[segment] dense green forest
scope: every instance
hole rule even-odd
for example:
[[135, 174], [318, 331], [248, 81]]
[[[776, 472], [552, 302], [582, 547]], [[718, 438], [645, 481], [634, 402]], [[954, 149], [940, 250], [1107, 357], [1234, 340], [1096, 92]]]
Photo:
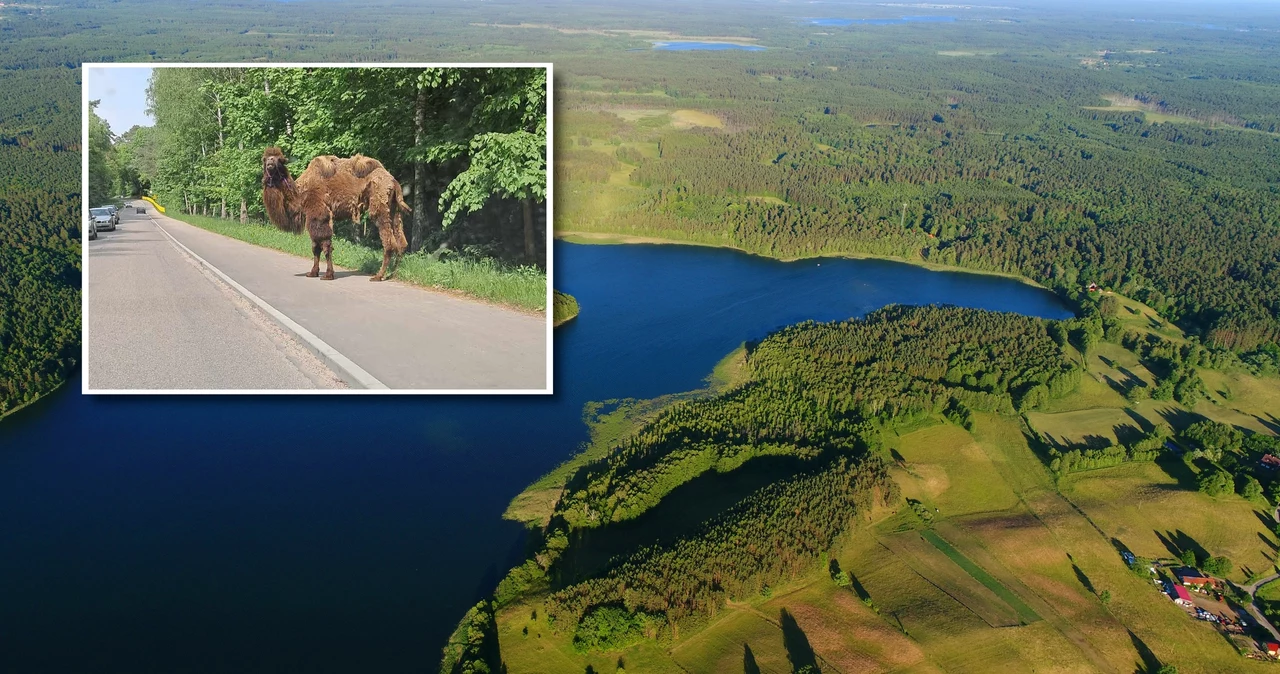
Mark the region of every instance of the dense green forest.
[[1077, 386], [1081, 372], [1064, 357], [1062, 346], [1049, 335], [1044, 321], [1035, 318], [945, 308], [913, 308], [897, 306], [879, 310], [864, 319], [833, 324], [806, 323], [780, 331], [752, 348], [744, 371], [750, 382], [712, 399], [676, 402], [602, 460], [585, 466], [567, 483], [556, 512], [574, 527], [598, 526], [638, 516], [656, 504], [673, 489], [707, 470], [727, 472], [760, 455], [816, 456], [835, 447], [855, 453], [875, 446], [881, 422], [919, 418], [949, 409], [1012, 412], [1016, 409], [1030, 409]]
[[[583, 648], [613, 649], [632, 639], [673, 637], [714, 615], [725, 600], [751, 596], [811, 568], [878, 498], [889, 504], [899, 499], [880, 440], [883, 430], [943, 415], [962, 423], [975, 409], [1008, 413], [1029, 410], [1074, 390], [1081, 376], [1063, 337], [1070, 325], [1024, 316], [950, 307], [889, 306], [860, 319], [823, 324], [808, 322], [780, 330], [748, 348], [736, 383], [716, 394], [673, 402], [614, 447], [606, 456], [582, 466], [568, 479], [542, 537], [543, 547], [499, 584], [495, 599], [502, 604], [539, 592], [548, 592], [547, 614]], [[773, 466], [766, 483], [676, 538], [645, 545], [596, 564], [585, 563], [597, 529], [606, 535], [614, 524], [643, 517], [679, 489], [695, 488], [707, 476], [745, 470], [766, 457], [789, 459]]]
[[[0, 105], [0, 170], [6, 198], [21, 189], [61, 199], [77, 199], [79, 63], [87, 61], [270, 61], [553, 60], [557, 75], [559, 228], [650, 234], [738, 246], [774, 255], [861, 251], [1013, 272], [1062, 288], [1097, 282], [1135, 295], [1209, 341], [1246, 351], [1277, 339], [1279, 252], [1276, 248], [1280, 79], [1270, 61], [1280, 16], [1266, 5], [1117, 8], [1094, 2], [1084, 20], [1076, 3], [1025, 8], [971, 7], [945, 9], [958, 21], [899, 26], [811, 25], [808, 12], [772, 3], [738, 2], [673, 13], [665, 4], [621, 7], [548, 4], [535, 10], [519, 2], [223, 3], [178, 6], [158, 0], [127, 0], [106, 4], [78, 1], [0, 7], [0, 74], [6, 95]], [[663, 52], [647, 50], [651, 39], [679, 36], [741, 36], [769, 47], [759, 52]], [[722, 119], [723, 129], [674, 129], [627, 112], [698, 109]], [[863, 6], [828, 11], [851, 18], [901, 16], [902, 8]], [[22, 365], [22, 378], [40, 368], [56, 381], [66, 375], [65, 364]], [[631, 189], [596, 200], [619, 171]], [[27, 274], [22, 260], [3, 268], [10, 287]], [[619, 144], [604, 153], [576, 145], [586, 137]], [[125, 144], [147, 145], [146, 134], [116, 129]], [[40, 227], [5, 235], [48, 242]], [[221, 212], [224, 195], [205, 192], [198, 198]], [[239, 197], [228, 193], [228, 212], [238, 217]]]
[[0, 101], [0, 415], [31, 401], [59, 386], [79, 360], [80, 332], [80, 135], [78, 115], [63, 113], [61, 105], [75, 106], [79, 94], [74, 78], [46, 70], [26, 70], [0, 69], [0, 89], [6, 92]]

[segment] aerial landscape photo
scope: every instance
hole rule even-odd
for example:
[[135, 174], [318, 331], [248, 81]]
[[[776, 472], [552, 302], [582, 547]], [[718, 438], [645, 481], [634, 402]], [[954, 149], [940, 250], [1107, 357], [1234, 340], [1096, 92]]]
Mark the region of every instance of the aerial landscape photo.
[[[0, 672], [876, 673], [1009, 672], [1164, 674], [1280, 671], [1280, 3], [1258, 0], [913, 2], [328, 0], [86, 1], [0, 4], [0, 566]], [[128, 388], [164, 390], [170, 374], [224, 378], [231, 389], [359, 387], [341, 354], [387, 384], [470, 371], [488, 388], [555, 389], [550, 396], [83, 395], [103, 371]], [[531, 377], [513, 357], [524, 323], [538, 323], [555, 357]], [[359, 184], [344, 204], [308, 194], [302, 173], [316, 163]], [[548, 80], [500, 64], [552, 64]]]

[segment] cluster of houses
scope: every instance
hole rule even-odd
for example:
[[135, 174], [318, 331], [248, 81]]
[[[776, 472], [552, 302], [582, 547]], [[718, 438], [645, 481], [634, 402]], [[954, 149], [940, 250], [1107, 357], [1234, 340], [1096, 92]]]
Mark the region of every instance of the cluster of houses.
[[1222, 581], [1206, 575], [1192, 567], [1181, 567], [1173, 571], [1173, 575], [1176, 580], [1166, 580], [1164, 584], [1167, 592], [1174, 603], [1187, 608], [1193, 608], [1195, 604], [1188, 589], [1192, 588], [1206, 594], [1214, 595], [1217, 600], [1221, 601], [1221, 589]]
[[[1207, 575], [1196, 569], [1186, 566], [1172, 570], [1173, 580], [1156, 581], [1175, 604], [1186, 609], [1197, 619], [1212, 623], [1228, 635], [1239, 635], [1242, 639], [1249, 624], [1248, 619], [1241, 608], [1236, 610], [1237, 615], [1235, 619], [1225, 613], [1219, 614], [1196, 605], [1192, 592], [1205, 595], [1219, 602], [1223, 601], [1223, 581]], [[1271, 658], [1280, 659], [1280, 643], [1268, 641], [1260, 644], [1262, 651]], [[1132, 554], [1124, 552], [1125, 561], [1131, 564]]]

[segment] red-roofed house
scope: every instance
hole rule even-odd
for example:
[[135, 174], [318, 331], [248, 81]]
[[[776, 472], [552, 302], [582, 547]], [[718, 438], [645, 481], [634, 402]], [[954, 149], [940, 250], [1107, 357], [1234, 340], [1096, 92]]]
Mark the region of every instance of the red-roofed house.
[[1173, 572], [1181, 584], [1194, 587], [1215, 586], [1216, 583], [1214, 579], [1193, 568], [1187, 567], [1182, 567]]
[[1169, 594], [1174, 603], [1181, 606], [1188, 607], [1193, 606], [1193, 602], [1189, 593], [1183, 586], [1171, 583], [1169, 585]]
[[1280, 658], [1280, 644], [1273, 642], [1267, 642], [1265, 646], [1267, 653], [1273, 657]]
[[1263, 467], [1270, 469], [1276, 469], [1280, 468], [1280, 457], [1277, 457], [1269, 453], [1267, 453], [1262, 457], [1260, 462]]

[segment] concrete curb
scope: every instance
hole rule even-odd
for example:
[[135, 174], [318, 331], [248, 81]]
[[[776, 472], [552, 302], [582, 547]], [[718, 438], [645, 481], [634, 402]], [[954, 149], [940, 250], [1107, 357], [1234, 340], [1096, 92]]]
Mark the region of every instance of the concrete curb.
[[349, 384], [355, 387], [367, 389], [389, 389], [386, 385], [314, 334], [275, 308], [180, 242], [149, 214], [148, 219], [176, 247], [206, 268], [260, 309], [283, 329], [292, 334], [309, 350]]

